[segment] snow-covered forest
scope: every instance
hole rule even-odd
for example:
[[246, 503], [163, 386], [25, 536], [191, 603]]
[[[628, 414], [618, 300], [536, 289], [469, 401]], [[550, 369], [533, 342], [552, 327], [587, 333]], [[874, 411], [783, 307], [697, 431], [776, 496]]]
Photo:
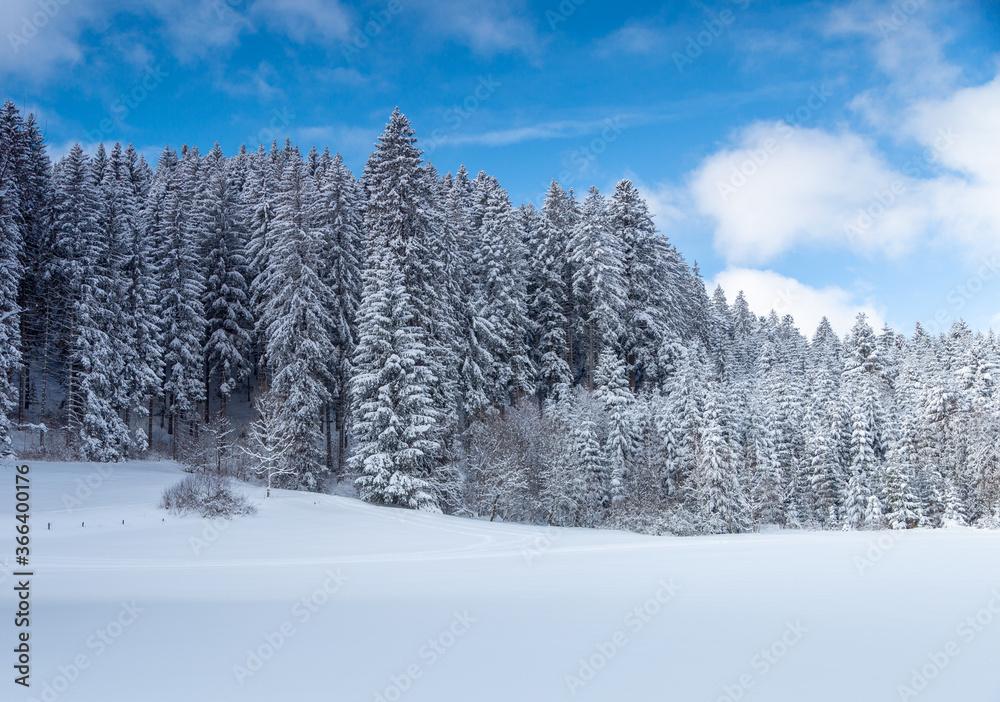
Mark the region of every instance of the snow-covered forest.
[[32, 452], [112, 463], [156, 452], [222, 469], [222, 456], [283, 486], [327, 492], [352, 483], [365, 501], [514, 521], [684, 534], [757, 530], [767, 526], [864, 529], [1000, 523], [1000, 394], [994, 386], [1000, 342], [959, 322], [940, 336], [872, 329], [863, 315], [843, 339], [825, 322], [803, 335], [790, 317], [756, 317], [741, 294], [708, 293], [698, 272], [657, 229], [634, 184], [623, 179], [612, 193], [573, 193], [552, 182], [542, 207], [514, 206], [497, 178], [463, 170], [443, 175], [425, 162], [407, 118], [395, 111], [359, 179], [330, 151], [302, 153], [288, 142], [226, 156], [219, 149], [165, 148], [153, 169], [132, 146], [101, 146], [88, 156], [79, 145], [52, 165], [38, 123], [7, 102], [0, 119], [0, 439], [11, 454], [15, 435], [35, 436]]

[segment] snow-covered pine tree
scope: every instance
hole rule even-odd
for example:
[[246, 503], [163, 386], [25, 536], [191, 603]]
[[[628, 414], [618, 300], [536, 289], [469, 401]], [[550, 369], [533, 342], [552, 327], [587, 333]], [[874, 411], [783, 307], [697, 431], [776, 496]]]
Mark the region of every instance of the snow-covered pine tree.
[[[252, 156], [248, 151], [245, 145], [241, 145], [236, 155], [230, 158], [228, 162], [229, 177], [231, 184], [239, 194], [240, 201], [244, 206], [243, 218], [246, 224], [247, 215], [245, 198], [247, 181], [250, 173], [251, 161]], [[247, 236], [249, 236], [249, 227], [247, 227]]]
[[885, 451], [884, 439], [885, 423], [882, 406], [883, 378], [883, 365], [878, 353], [877, 338], [861, 312], [848, 338], [843, 378], [846, 383], [851, 410], [851, 467], [844, 500], [845, 526], [853, 528], [870, 528], [881, 526], [882, 512], [879, 496], [884, 480], [883, 462]]
[[630, 180], [619, 181], [608, 207], [612, 235], [618, 240], [621, 251], [625, 294], [625, 305], [622, 315], [621, 329], [623, 333], [618, 351], [629, 367], [631, 387], [635, 389], [643, 373], [655, 367], [665, 334], [664, 320], [668, 310], [657, 307], [657, 303], [669, 304], [671, 288], [677, 286], [679, 281], [671, 279], [676, 270], [661, 268], [659, 257], [663, 254], [663, 263], [668, 263], [670, 251], [660, 251], [655, 228], [646, 204]]
[[205, 359], [207, 364], [205, 395], [206, 422], [210, 420], [211, 395], [210, 386], [213, 378], [218, 381], [218, 393], [222, 403], [220, 413], [225, 416], [228, 401], [236, 387], [250, 372], [250, 331], [254, 328], [250, 308], [245, 247], [246, 235], [241, 194], [231, 179], [229, 168], [217, 141], [202, 163], [201, 174], [202, 181], [197, 203], [203, 225], [201, 248], [205, 263], [205, 290], [203, 299], [206, 321]]
[[825, 427], [829, 427], [840, 410], [841, 403], [840, 390], [840, 376], [844, 365], [841, 352], [841, 344], [829, 324], [827, 318], [823, 317], [805, 354], [804, 370], [807, 389], [803, 405], [803, 413], [810, 423], [814, 421]]
[[998, 363], [992, 352], [992, 342], [981, 333], [976, 333], [966, 344], [960, 368], [955, 373], [958, 377], [960, 403], [963, 411], [959, 416], [960, 432], [964, 445], [962, 450], [966, 457], [961, 475], [966, 491], [964, 499], [968, 520], [977, 521], [984, 517], [990, 520], [1000, 507], [1000, 425], [1000, 405], [997, 401], [997, 380]]
[[573, 379], [571, 366], [570, 287], [566, 279], [568, 242], [572, 228], [572, 202], [568, 193], [553, 180], [546, 195], [539, 227], [531, 233], [529, 258], [532, 262], [532, 296], [529, 306], [529, 314], [533, 328], [539, 399], [543, 401], [554, 394], [557, 387], [571, 384]]
[[554, 389], [543, 415], [544, 439], [542, 449], [541, 487], [539, 497], [547, 524], [558, 526], [575, 526], [579, 524], [586, 498], [586, 475], [579, 469], [581, 442], [586, 442], [591, 438], [586, 431], [580, 434], [576, 433], [579, 413], [576, 397], [567, 383]]
[[18, 392], [10, 380], [19, 368], [21, 361], [20, 307], [18, 303], [19, 286], [23, 273], [21, 260], [23, 240], [20, 223], [18, 184], [16, 178], [19, 122], [10, 114], [13, 103], [7, 103], [0, 118], [0, 457], [7, 457], [13, 453], [10, 435], [11, 427], [8, 415], [18, 404]]
[[[18, 305], [23, 311], [20, 317], [22, 365], [20, 375], [21, 410], [25, 413], [38, 404], [37, 417], [44, 419], [50, 369], [51, 344], [56, 310], [47, 294], [44, 275], [50, 243], [51, 203], [52, 197], [51, 166], [39, 126], [33, 114], [28, 114], [15, 132], [15, 177], [18, 191], [17, 204], [21, 237], [23, 274], [21, 278]], [[13, 120], [16, 125], [20, 119], [15, 107], [10, 115], [10, 107], [5, 107], [4, 121]], [[41, 372], [33, 372], [33, 367]]]
[[[462, 246], [446, 222], [445, 205], [448, 195], [443, 179], [439, 178], [433, 164], [426, 163], [423, 170], [428, 186], [428, 206], [421, 211], [426, 225], [420, 228], [424, 233], [419, 239], [425, 250], [426, 261], [414, 261], [413, 270], [407, 277], [412, 281], [421, 281], [424, 291], [414, 296], [420, 306], [424, 305], [423, 300], [435, 300], [421, 316], [429, 326], [429, 347], [435, 350], [430, 357], [437, 368], [438, 382], [432, 386], [435, 403], [441, 413], [442, 445], [446, 453], [459, 424], [460, 385], [458, 379], [462, 340], [461, 320], [464, 314], [465, 303], [462, 297], [460, 279], [465, 268], [461, 253]], [[448, 481], [453, 469], [449, 467], [437, 476], [443, 481]]]
[[694, 493], [693, 476], [704, 418], [704, 396], [706, 375], [698, 347], [672, 344], [670, 348], [670, 373], [664, 386], [664, 395], [656, 405], [655, 425], [663, 443], [664, 455], [663, 475], [661, 481], [664, 497], [673, 497], [694, 504], [697, 499]]
[[502, 412], [519, 397], [532, 391], [534, 375], [525, 341], [528, 326], [525, 252], [515, 223], [509, 197], [494, 177], [480, 173], [475, 182], [476, 201], [474, 211], [474, 221], [478, 227], [472, 239], [475, 243], [474, 266], [478, 283], [475, 288], [474, 309], [490, 331], [486, 339], [487, 349], [492, 362], [486, 375], [485, 393], [490, 403]]
[[608, 426], [606, 449], [610, 466], [609, 496], [614, 503], [619, 503], [626, 498], [626, 482], [629, 476], [630, 466], [638, 450], [637, 442], [636, 419], [632, 411], [635, 398], [629, 389], [627, 367], [610, 346], [601, 353], [596, 371], [594, 395], [603, 408]]
[[785, 507], [785, 483], [776, 445], [777, 441], [774, 416], [766, 398], [758, 393], [754, 395], [750, 409], [750, 430], [747, 438], [746, 455], [746, 464], [750, 483], [748, 489], [748, 498], [755, 527], [786, 524]]
[[734, 370], [733, 377], [738, 378], [749, 378], [753, 376], [759, 350], [758, 335], [758, 321], [751, 311], [742, 290], [737, 295], [731, 307], [733, 324], [734, 364]]
[[265, 356], [272, 377], [268, 390], [276, 399], [281, 430], [288, 438], [291, 444], [286, 460], [296, 473], [300, 486], [310, 490], [317, 489], [326, 464], [320, 420], [323, 406], [330, 401], [330, 359], [336, 351], [332, 341], [336, 323], [330, 312], [333, 303], [331, 291], [320, 275], [319, 262], [323, 257], [323, 241], [319, 227], [319, 201], [314, 178], [310, 177], [297, 149], [292, 149], [291, 157], [285, 165], [277, 193], [271, 231], [272, 245], [265, 274], [270, 287], [260, 322], [265, 332]]
[[436, 208], [434, 183], [423, 165], [409, 122], [396, 109], [366, 167], [364, 181], [368, 193], [365, 222], [369, 237], [361, 305], [358, 316], [358, 341], [354, 358], [355, 374], [352, 381], [352, 430], [356, 442], [351, 464], [360, 475], [357, 484], [362, 498], [371, 502], [397, 504], [413, 508], [438, 509], [431, 484], [442, 458], [445, 420], [451, 409], [442, 406], [441, 375], [448, 366], [448, 349], [441, 349], [434, 335], [436, 287], [426, 266], [434, 220], [427, 215]]
[[270, 289], [267, 273], [270, 253], [273, 246], [273, 223], [275, 208], [275, 201], [284, 163], [276, 143], [272, 143], [270, 152], [265, 151], [263, 145], [249, 159], [248, 172], [244, 187], [245, 220], [248, 224], [249, 232], [246, 250], [248, 266], [247, 274], [251, 299], [251, 312], [255, 321], [253, 354], [256, 361], [257, 379], [260, 387], [266, 387], [268, 374], [264, 357], [264, 348], [267, 342], [265, 330], [261, 321]]
[[703, 426], [696, 458], [694, 482], [705, 529], [711, 532], [737, 533], [745, 528], [747, 505], [743, 487], [740, 482], [733, 450], [726, 437], [725, 424], [727, 420], [724, 408], [719, 405], [720, 393], [718, 387], [711, 382], [706, 392]]
[[576, 332], [582, 340], [586, 362], [586, 374], [589, 387], [593, 388], [595, 370], [598, 360], [606, 346], [617, 351], [617, 342], [623, 335], [622, 318], [627, 302], [627, 297], [621, 240], [612, 233], [605, 201], [596, 188], [591, 188], [581, 210], [581, 215], [569, 243], [569, 255], [574, 265], [572, 291], [575, 309], [574, 318], [580, 327]]
[[772, 386], [778, 410], [778, 420], [775, 425], [778, 432], [777, 452], [784, 471], [786, 488], [786, 515], [788, 523], [795, 526], [808, 525], [816, 521], [815, 504], [807, 462], [805, 458], [806, 450], [803, 429], [807, 405], [804, 401], [807, 391], [807, 372], [808, 343], [795, 326], [791, 315], [785, 315], [781, 320], [776, 341], [781, 359], [782, 374], [784, 379], [779, 388]]
[[595, 416], [598, 410], [594, 406], [589, 392], [579, 387], [574, 404], [574, 420], [572, 425], [568, 459], [572, 465], [573, 485], [578, 494], [577, 501], [579, 507], [578, 522], [585, 526], [599, 526], [605, 519], [610, 503], [610, 473], [608, 465], [608, 453], [600, 444], [598, 426]]
[[129, 445], [129, 432], [122, 415], [125, 403], [125, 392], [120, 379], [124, 371], [125, 340], [121, 336], [122, 324], [121, 247], [128, 224], [122, 190], [118, 185], [118, 174], [121, 170], [120, 147], [109, 160], [102, 143], [90, 163], [90, 187], [95, 192], [93, 226], [87, 238], [77, 243], [81, 285], [75, 320], [76, 324], [72, 355], [74, 367], [78, 369], [79, 433], [80, 449], [84, 459], [108, 462], [125, 460]]
[[735, 382], [737, 376], [734, 372], [734, 367], [733, 314], [726, 298], [725, 292], [721, 286], [717, 285], [713, 292], [710, 314], [710, 345], [715, 361], [715, 376], [719, 379], [731, 384]]
[[844, 488], [843, 472], [840, 463], [835, 439], [833, 435], [834, 422], [824, 424], [820, 419], [813, 418], [807, 430], [807, 452], [806, 456], [812, 491], [815, 498], [817, 522], [825, 528], [836, 528], [840, 523], [840, 506]]
[[920, 506], [918, 498], [913, 494], [910, 487], [912, 467], [909, 462], [910, 454], [903, 442], [897, 440], [887, 455], [882, 503], [886, 523], [890, 529], [904, 529], [918, 526], [920, 519]]
[[[183, 147], [181, 160], [174, 165], [175, 156], [168, 152], [161, 155], [160, 162], [164, 168], [162, 202], [147, 220], [151, 238], [158, 243], [157, 258], [160, 276], [161, 296], [161, 318], [163, 334], [165, 373], [164, 387], [173, 436], [172, 450], [174, 457], [178, 456], [180, 423], [193, 419], [192, 414], [204, 398], [204, 347], [205, 321], [203, 305], [205, 278], [198, 245], [204, 225], [200, 212], [194, 209], [195, 190], [199, 181], [200, 157], [197, 150]], [[156, 176], [160, 178], [158, 165]]]
[[[331, 362], [332, 370], [331, 394], [333, 418], [327, 417], [327, 464], [330, 469], [336, 468], [338, 474], [343, 470], [346, 457], [349, 407], [349, 385], [352, 372], [352, 359], [357, 340], [357, 318], [362, 286], [364, 220], [363, 193], [354, 176], [345, 165], [339, 152], [329, 162], [325, 151], [321, 163], [321, 177], [318, 194], [319, 198], [320, 235], [323, 240], [324, 255], [321, 260], [320, 276], [331, 293], [331, 312], [334, 322], [332, 341], [336, 350]], [[335, 423], [338, 431], [338, 449], [334, 460], [331, 431], [331, 422]]]
[[477, 177], [477, 188], [473, 186], [463, 165], [454, 176], [446, 175], [443, 185], [446, 191], [444, 208], [447, 236], [457, 251], [457, 293], [460, 299], [454, 302], [456, 309], [457, 339], [460, 409], [460, 428], [484, 421], [496, 411], [490, 395], [490, 378], [497, 363], [490, 350], [498, 345], [493, 339], [494, 329], [484, 310], [485, 298], [478, 223], [482, 220], [482, 210], [474, 206], [486, 195]]
[[1000, 395], [995, 394], [989, 400], [984, 399], [982, 405], [974, 410], [977, 416], [974, 421], [975, 440], [969, 458], [971, 476], [979, 509], [979, 518], [994, 524], [1000, 515]]
[[946, 477], [944, 480], [944, 511], [941, 520], [942, 527], [951, 527], [966, 526], [968, 522], [965, 512], [965, 508], [963, 504], [957, 488], [953, 480]]
[[[650, 240], [653, 246], [657, 263], [656, 282], [652, 289], [653, 301], [650, 309], [654, 320], [654, 328], [659, 329], [660, 338], [697, 339], [708, 347], [711, 334], [711, 302], [697, 260], [689, 267], [676, 248], [660, 235], [654, 235]], [[655, 364], [646, 374], [651, 383], [659, 378]]]
[[441, 450], [435, 426], [438, 419], [428, 386], [437, 380], [430, 374], [420, 330], [412, 324], [412, 310], [402, 273], [389, 262], [372, 262], [377, 253], [369, 250], [369, 266], [365, 272], [365, 287], [359, 315], [358, 343], [355, 353], [355, 374], [352, 380], [352, 429], [356, 438], [356, 447], [351, 459], [352, 469], [361, 474], [356, 483], [362, 499], [377, 503], [397, 504], [417, 509], [438, 510], [428, 479], [433, 459]]
[[[158, 317], [155, 310], [157, 291], [151, 268], [152, 251], [143, 222], [142, 200], [148, 190], [148, 167], [131, 145], [123, 151], [117, 142], [112, 149], [101, 186], [103, 207], [99, 222], [106, 218], [107, 245], [113, 253], [109, 257], [108, 274], [113, 291], [106, 304], [113, 313], [108, 330], [120, 369], [115, 375], [116, 395], [115, 404], [129, 430], [132, 416], [145, 416], [150, 410], [148, 401], [159, 393], [162, 359], [158, 330]], [[129, 448], [134, 452], [146, 451], [150, 431], [139, 426], [129, 436]]]
[[85, 269], [83, 255], [87, 248], [86, 244], [95, 236], [97, 217], [97, 192], [92, 183], [88, 158], [77, 143], [57, 165], [54, 176], [52, 243], [46, 276], [49, 293], [61, 311], [55, 345], [66, 366], [64, 373], [66, 420], [71, 436], [78, 436], [82, 417], [79, 384], [80, 369], [75, 362], [75, 346], [78, 333]]
[[155, 246], [145, 225], [143, 206], [151, 188], [152, 172], [145, 160], [130, 143], [124, 154], [125, 174], [134, 204], [134, 214], [124, 247], [124, 259], [122, 269], [124, 290], [123, 301], [128, 330], [126, 335], [133, 350], [125, 369], [130, 411], [135, 410], [139, 416], [146, 415], [147, 425], [144, 431], [138, 426], [133, 434], [133, 447], [140, 452], [152, 441], [153, 400], [161, 395], [163, 374], [163, 353], [159, 312], [159, 285], [154, 266]]

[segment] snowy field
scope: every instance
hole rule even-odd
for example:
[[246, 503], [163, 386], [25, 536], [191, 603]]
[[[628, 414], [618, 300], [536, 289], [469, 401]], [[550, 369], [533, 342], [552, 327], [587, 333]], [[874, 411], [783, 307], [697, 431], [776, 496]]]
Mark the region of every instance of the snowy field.
[[[506, 525], [378, 508], [347, 498], [278, 491], [265, 503], [262, 489], [247, 487], [259, 513], [219, 525], [197, 517], [176, 518], [155, 507], [163, 489], [183, 477], [178, 466], [169, 463], [91, 464], [32, 463], [32, 689], [25, 694], [5, 679], [2, 700], [171, 702], [212, 700], [501, 701], [537, 700], [848, 701], [994, 702], [1000, 698], [1000, 534], [968, 529], [900, 533], [773, 533], [730, 537], [656, 538], [615, 532]], [[5, 463], [2, 474], [2, 560], [13, 557], [13, 468]], [[2, 587], [4, 670], [11, 676], [13, 588], [5, 569]], [[90, 475], [91, 495], [76, 490]]]

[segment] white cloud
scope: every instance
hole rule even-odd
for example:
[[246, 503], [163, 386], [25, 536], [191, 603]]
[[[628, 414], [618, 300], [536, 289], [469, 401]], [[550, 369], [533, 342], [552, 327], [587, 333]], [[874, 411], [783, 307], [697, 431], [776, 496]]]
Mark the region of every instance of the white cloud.
[[906, 0], [890, 4], [873, 0], [858, 0], [850, 4], [832, 9], [825, 29], [829, 35], [859, 35], [868, 39], [875, 59], [880, 70], [893, 79], [889, 92], [898, 97], [948, 92], [960, 77], [961, 71], [946, 60], [945, 47], [952, 38], [948, 29], [948, 8], [945, 3], [929, 2], [925, 0]]
[[743, 268], [729, 268], [719, 273], [708, 285], [710, 294], [716, 285], [722, 285], [730, 304], [742, 290], [750, 308], [755, 314], [766, 316], [773, 310], [781, 316], [792, 314], [801, 332], [810, 338], [823, 316], [827, 317], [833, 329], [840, 335], [847, 333], [853, 325], [857, 314], [862, 311], [868, 316], [870, 324], [878, 330], [884, 323], [884, 314], [869, 302], [859, 303], [851, 292], [835, 286], [818, 289], [772, 271]]
[[[947, 23], [939, 22], [949, 8], [923, 0], [909, 0], [888, 5], [870, 0], [860, 0], [831, 10], [825, 29], [830, 37], [856, 36], [868, 43], [878, 69], [890, 79], [889, 85], [856, 95], [850, 103], [865, 124], [833, 131], [758, 122], [735, 134], [732, 144], [706, 157], [690, 176], [689, 185], [695, 208], [715, 224], [715, 248], [731, 263], [764, 263], [802, 246], [850, 249], [867, 255], [880, 254], [896, 257], [932, 243], [955, 247], [974, 258], [996, 241], [1000, 225], [1000, 75], [984, 85], [958, 89], [962, 72], [946, 60], [945, 49], [952, 38]], [[877, 147], [873, 137], [860, 132], [863, 126], [896, 143], [906, 155], [894, 162]]]
[[[242, 4], [228, 2], [224, 0], [162, 0], [151, 5], [149, 11], [157, 16], [161, 22], [164, 40], [176, 57], [183, 62], [200, 60], [219, 50], [224, 50], [236, 44], [242, 32], [255, 30], [244, 12]], [[120, 10], [130, 11], [131, 5], [124, 0], [117, 0]]]
[[755, 123], [738, 134], [733, 145], [706, 157], [690, 177], [690, 190], [697, 210], [715, 222], [715, 248], [731, 263], [763, 263], [803, 245], [845, 248], [868, 254], [903, 255], [922, 241], [958, 245], [973, 256], [994, 245], [1000, 226], [1000, 76], [984, 85], [959, 90], [946, 97], [915, 101], [896, 118], [898, 136], [915, 148], [913, 158], [893, 166], [872, 141], [850, 130], [835, 133], [774, 123]]
[[254, 95], [263, 101], [271, 101], [285, 97], [285, 93], [281, 86], [283, 82], [282, 77], [268, 61], [261, 61], [256, 68], [245, 68], [237, 70], [234, 75], [217, 82], [220, 90], [237, 95]]
[[426, 27], [428, 31], [451, 38], [480, 54], [489, 55], [499, 52], [520, 52], [531, 55], [537, 54], [541, 45], [535, 26], [529, 19], [522, 2], [505, 0], [478, 0], [474, 3], [463, 0], [412, 0], [423, 14]]
[[[211, 51], [234, 45], [242, 31], [252, 31], [253, 27], [238, 5], [221, 0], [161, 0], [138, 9], [129, 0], [54, 0], [50, 3], [41, 3], [36, 0], [5, 0], [0, 17], [0, 75], [12, 75], [22, 80], [45, 81], [59, 78], [62, 70], [88, 61], [90, 53], [99, 58], [109, 56], [115, 61], [125, 61], [137, 66], [154, 60], [149, 48], [140, 34], [120, 28], [116, 22], [118, 15], [146, 12], [160, 22], [159, 33], [174, 55], [182, 61], [204, 58]], [[90, 30], [99, 34], [101, 44], [90, 49], [84, 44], [83, 37]]]
[[326, 0], [256, 0], [250, 9], [251, 16], [265, 21], [270, 27], [283, 33], [295, 41], [302, 42], [313, 39], [323, 39], [346, 40], [354, 27], [354, 21], [350, 13], [338, 2]]
[[452, 145], [473, 144], [491, 146], [504, 146], [521, 143], [526, 141], [569, 138], [604, 132], [606, 141], [612, 141], [622, 130], [622, 116], [589, 121], [575, 120], [562, 120], [546, 122], [530, 125], [493, 130], [477, 134], [463, 134], [447, 135], [440, 140]]
[[79, 63], [85, 58], [79, 41], [81, 33], [95, 15], [100, 14], [99, 3], [64, 3], [55, 2], [44, 10], [36, 0], [4, 0], [0, 21], [0, 75], [11, 75], [28, 80], [43, 80], [51, 77], [58, 68]]
[[[301, 43], [313, 42], [326, 45], [333, 41], [348, 41], [371, 21], [386, 22], [377, 18], [379, 10], [386, 12], [384, 4], [365, 15], [336, 0], [164, 0], [139, 6], [127, 0], [52, 0], [51, 4], [32, 0], [3, 0], [0, 24], [0, 77], [31, 81], [56, 80], [61, 70], [88, 62], [94, 56], [114, 54], [114, 60], [138, 61], [149, 47], [139, 45], [122, 48], [115, 45], [124, 31], [116, 20], [121, 16], [145, 13], [159, 22], [154, 32], [181, 63], [200, 61], [238, 45], [241, 35], [267, 29]], [[542, 49], [537, 30], [520, 4], [493, 0], [468, 3], [457, 0], [413, 0], [404, 4], [404, 9], [415, 5], [428, 32], [453, 39], [486, 56], [499, 51], [519, 51], [534, 55]], [[99, 36], [100, 47], [92, 47], [83, 39], [90, 31]]]
[[[753, 124], [739, 135], [736, 145], [708, 156], [692, 174], [690, 186], [697, 210], [716, 222], [715, 246], [729, 262], [765, 262], [803, 243], [829, 243], [897, 253], [904, 249], [913, 232], [912, 219], [903, 208], [895, 206], [882, 213], [871, 225], [863, 228], [864, 236], [851, 237], [847, 227], [860, 209], [870, 209], [880, 194], [886, 199], [896, 181], [902, 183], [902, 189], [912, 191], [910, 179], [893, 171], [870, 143], [853, 133], [832, 134], [822, 130], [793, 127], [782, 122]], [[906, 196], [893, 194], [894, 206]]]
[[619, 52], [649, 56], [663, 53], [667, 44], [665, 31], [655, 28], [647, 21], [630, 21], [598, 42], [599, 50], [604, 54]]
[[[915, 104], [906, 125], [907, 131], [926, 146], [936, 149], [940, 160], [946, 166], [965, 173], [978, 180], [995, 184], [1000, 183], [1000, 74], [990, 82], [983, 85], [959, 90], [944, 99], [919, 101]], [[951, 144], [942, 138], [952, 134]]]

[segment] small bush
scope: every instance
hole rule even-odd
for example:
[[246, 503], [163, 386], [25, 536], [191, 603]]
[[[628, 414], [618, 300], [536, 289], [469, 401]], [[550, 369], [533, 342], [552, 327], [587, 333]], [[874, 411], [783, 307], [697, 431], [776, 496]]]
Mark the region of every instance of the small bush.
[[235, 489], [231, 479], [214, 475], [199, 474], [187, 476], [177, 484], [165, 490], [159, 506], [174, 514], [181, 515], [193, 512], [207, 518], [229, 518], [233, 516], [254, 514], [257, 508], [250, 502], [245, 494]]

